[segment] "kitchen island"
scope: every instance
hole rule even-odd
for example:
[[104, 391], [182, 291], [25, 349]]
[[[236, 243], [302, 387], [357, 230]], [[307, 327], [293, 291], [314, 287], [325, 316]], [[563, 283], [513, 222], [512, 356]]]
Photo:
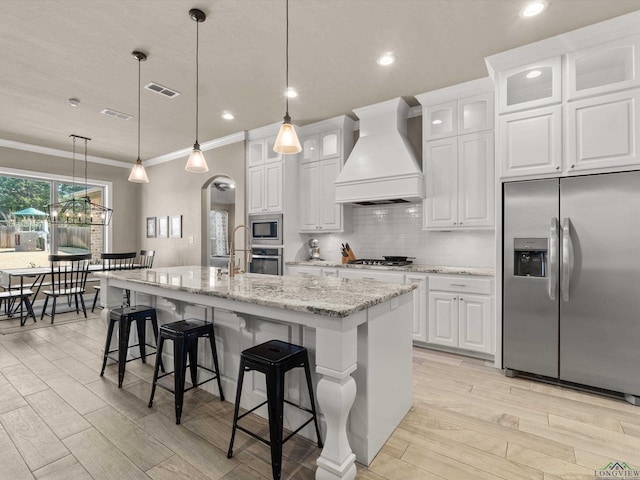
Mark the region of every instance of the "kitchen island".
[[[274, 337], [307, 346], [318, 380], [314, 381], [325, 443], [318, 461], [317, 479], [351, 479], [356, 477], [355, 461], [368, 465], [411, 407], [412, 344], [411, 337], [413, 290], [415, 286], [350, 279], [245, 274], [232, 277], [217, 274], [214, 268], [190, 266], [99, 273], [103, 295], [103, 318], [107, 320], [109, 309], [120, 305], [124, 288], [130, 290], [132, 302], [150, 304], [158, 309], [161, 323], [186, 318], [194, 307], [203, 309], [204, 316], [213, 315], [220, 352], [224, 395], [234, 399], [240, 350]], [[256, 377], [253, 382], [244, 381], [243, 408], [264, 397], [263, 383]], [[299, 401], [302, 383], [294, 378], [287, 389], [290, 399]], [[299, 420], [292, 411], [284, 423], [289, 427], [295, 426]]]

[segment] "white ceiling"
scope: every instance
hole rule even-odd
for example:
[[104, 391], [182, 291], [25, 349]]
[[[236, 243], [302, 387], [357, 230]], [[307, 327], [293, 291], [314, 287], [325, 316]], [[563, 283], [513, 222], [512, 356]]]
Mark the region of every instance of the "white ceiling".
[[[195, 132], [195, 57], [196, 25], [188, 15], [189, 8], [202, 8], [209, 18], [200, 25], [200, 143], [280, 121], [284, 113], [285, 0], [2, 0], [0, 7], [0, 139], [70, 151], [70, 133], [90, 137], [89, 155], [134, 163], [137, 150], [138, 63], [130, 53], [137, 49], [148, 53], [148, 60], [142, 63], [142, 85], [153, 81], [182, 93], [172, 100], [142, 89], [141, 158], [146, 160], [192, 146]], [[400, 96], [415, 105], [414, 95], [488, 75], [483, 58], [493, 54], [640, 9], [640, 0], [549, 0], [549, 8], [538, 17], [524, 20], [518, 14], [526, 0], [290, 0], [290, 85], [301, 93], [289, 102], [294, 124], [302, 125], [341, 114], [352, 114], [352, 109]], [[397, 63], [384, 69], [375, 60], [384, 51], [395, 52]], [[104, 107], [134, 115], [126, 122], [99, 113]], [[235, 121], [222, 120], [223, 110], [234, 112]], [[75, 109], [66, 102], [73, 96], [81, 101]]]

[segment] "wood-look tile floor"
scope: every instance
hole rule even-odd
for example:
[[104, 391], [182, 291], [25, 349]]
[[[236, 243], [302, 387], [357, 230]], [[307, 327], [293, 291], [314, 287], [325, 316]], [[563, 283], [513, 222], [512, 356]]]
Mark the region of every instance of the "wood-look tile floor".
[[[173, 395], [158, 389], [152, 410], [147, 407], [153, 358], [145, 365], [138, 361], [128, 362], [124, 387], [118, 390], [116, 366], [109, 366], [104, 377], [99, 377], [105, 327], [97, 314], [86, 320], [0, 335], [0, 480], [123, 480], [132, 479], [177, 480], [263, 480], [271, 477], [268, 447], [238, 431], [233, 459], [226, 459], [233, 405], [199, 389], [186, 394], [182, 426], [174, 425]], [[414, 406], [368, 468], [358, 465], [358, 478], [374, 480], [442, 479], [519, 480], [596, 479], [595, 471], [615, 460], [640, 467], [640, 409], [618, 400], [526, 380], [507, 378], [489, 362], [416, 348], [414, 352]], [[297, 436], [284, 446], [283, 479], [313, 479], [318, 449], [310, 442]], [[255, 428], [266, 430], [264, 419], [249, 416]], [[60, 314], [60, 321], [69, 320], [75, 313]]]

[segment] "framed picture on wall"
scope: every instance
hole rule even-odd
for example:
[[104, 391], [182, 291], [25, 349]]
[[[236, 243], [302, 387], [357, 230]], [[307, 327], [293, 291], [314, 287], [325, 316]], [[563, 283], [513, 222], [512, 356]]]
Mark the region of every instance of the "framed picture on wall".
[[156, 237], [156, 217], [147, 217], [146, 222], [146, 237], [148, 238], [152, 238]]
[[180, 215], [170, 216], [170, 222], [169, 226], [170, 230], [169, 235], [172, 238], [182, 238], [182, 216]]
[[169, 222], [168, 217], [166, 216], [161, 216], [163, 217], [158, 217], [157, 228], [157, 236], [161, 238], [168, 238], [169, 226], [168, 228]]

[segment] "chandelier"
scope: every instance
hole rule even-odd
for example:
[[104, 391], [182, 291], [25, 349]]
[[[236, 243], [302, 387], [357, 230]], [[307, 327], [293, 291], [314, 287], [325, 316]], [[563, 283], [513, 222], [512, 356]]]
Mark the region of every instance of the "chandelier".
[[[70, 195], [69, 199], [50, 204], [46, 206], [49, 222], [53, 225], [94, 226], [104, 226], [109, 224], [112, 216], [113, 210], [103, 206], [90, 200], [87, 182], [87, 142], [91, 140], [90, 138], [74, 135], [69, 135], [73, 140], [73, 168], [72, 172], [73, 190]], [[77, 139], [84, 140], [84, 190], [76, 191], [75, 175], [76, 143]]]

